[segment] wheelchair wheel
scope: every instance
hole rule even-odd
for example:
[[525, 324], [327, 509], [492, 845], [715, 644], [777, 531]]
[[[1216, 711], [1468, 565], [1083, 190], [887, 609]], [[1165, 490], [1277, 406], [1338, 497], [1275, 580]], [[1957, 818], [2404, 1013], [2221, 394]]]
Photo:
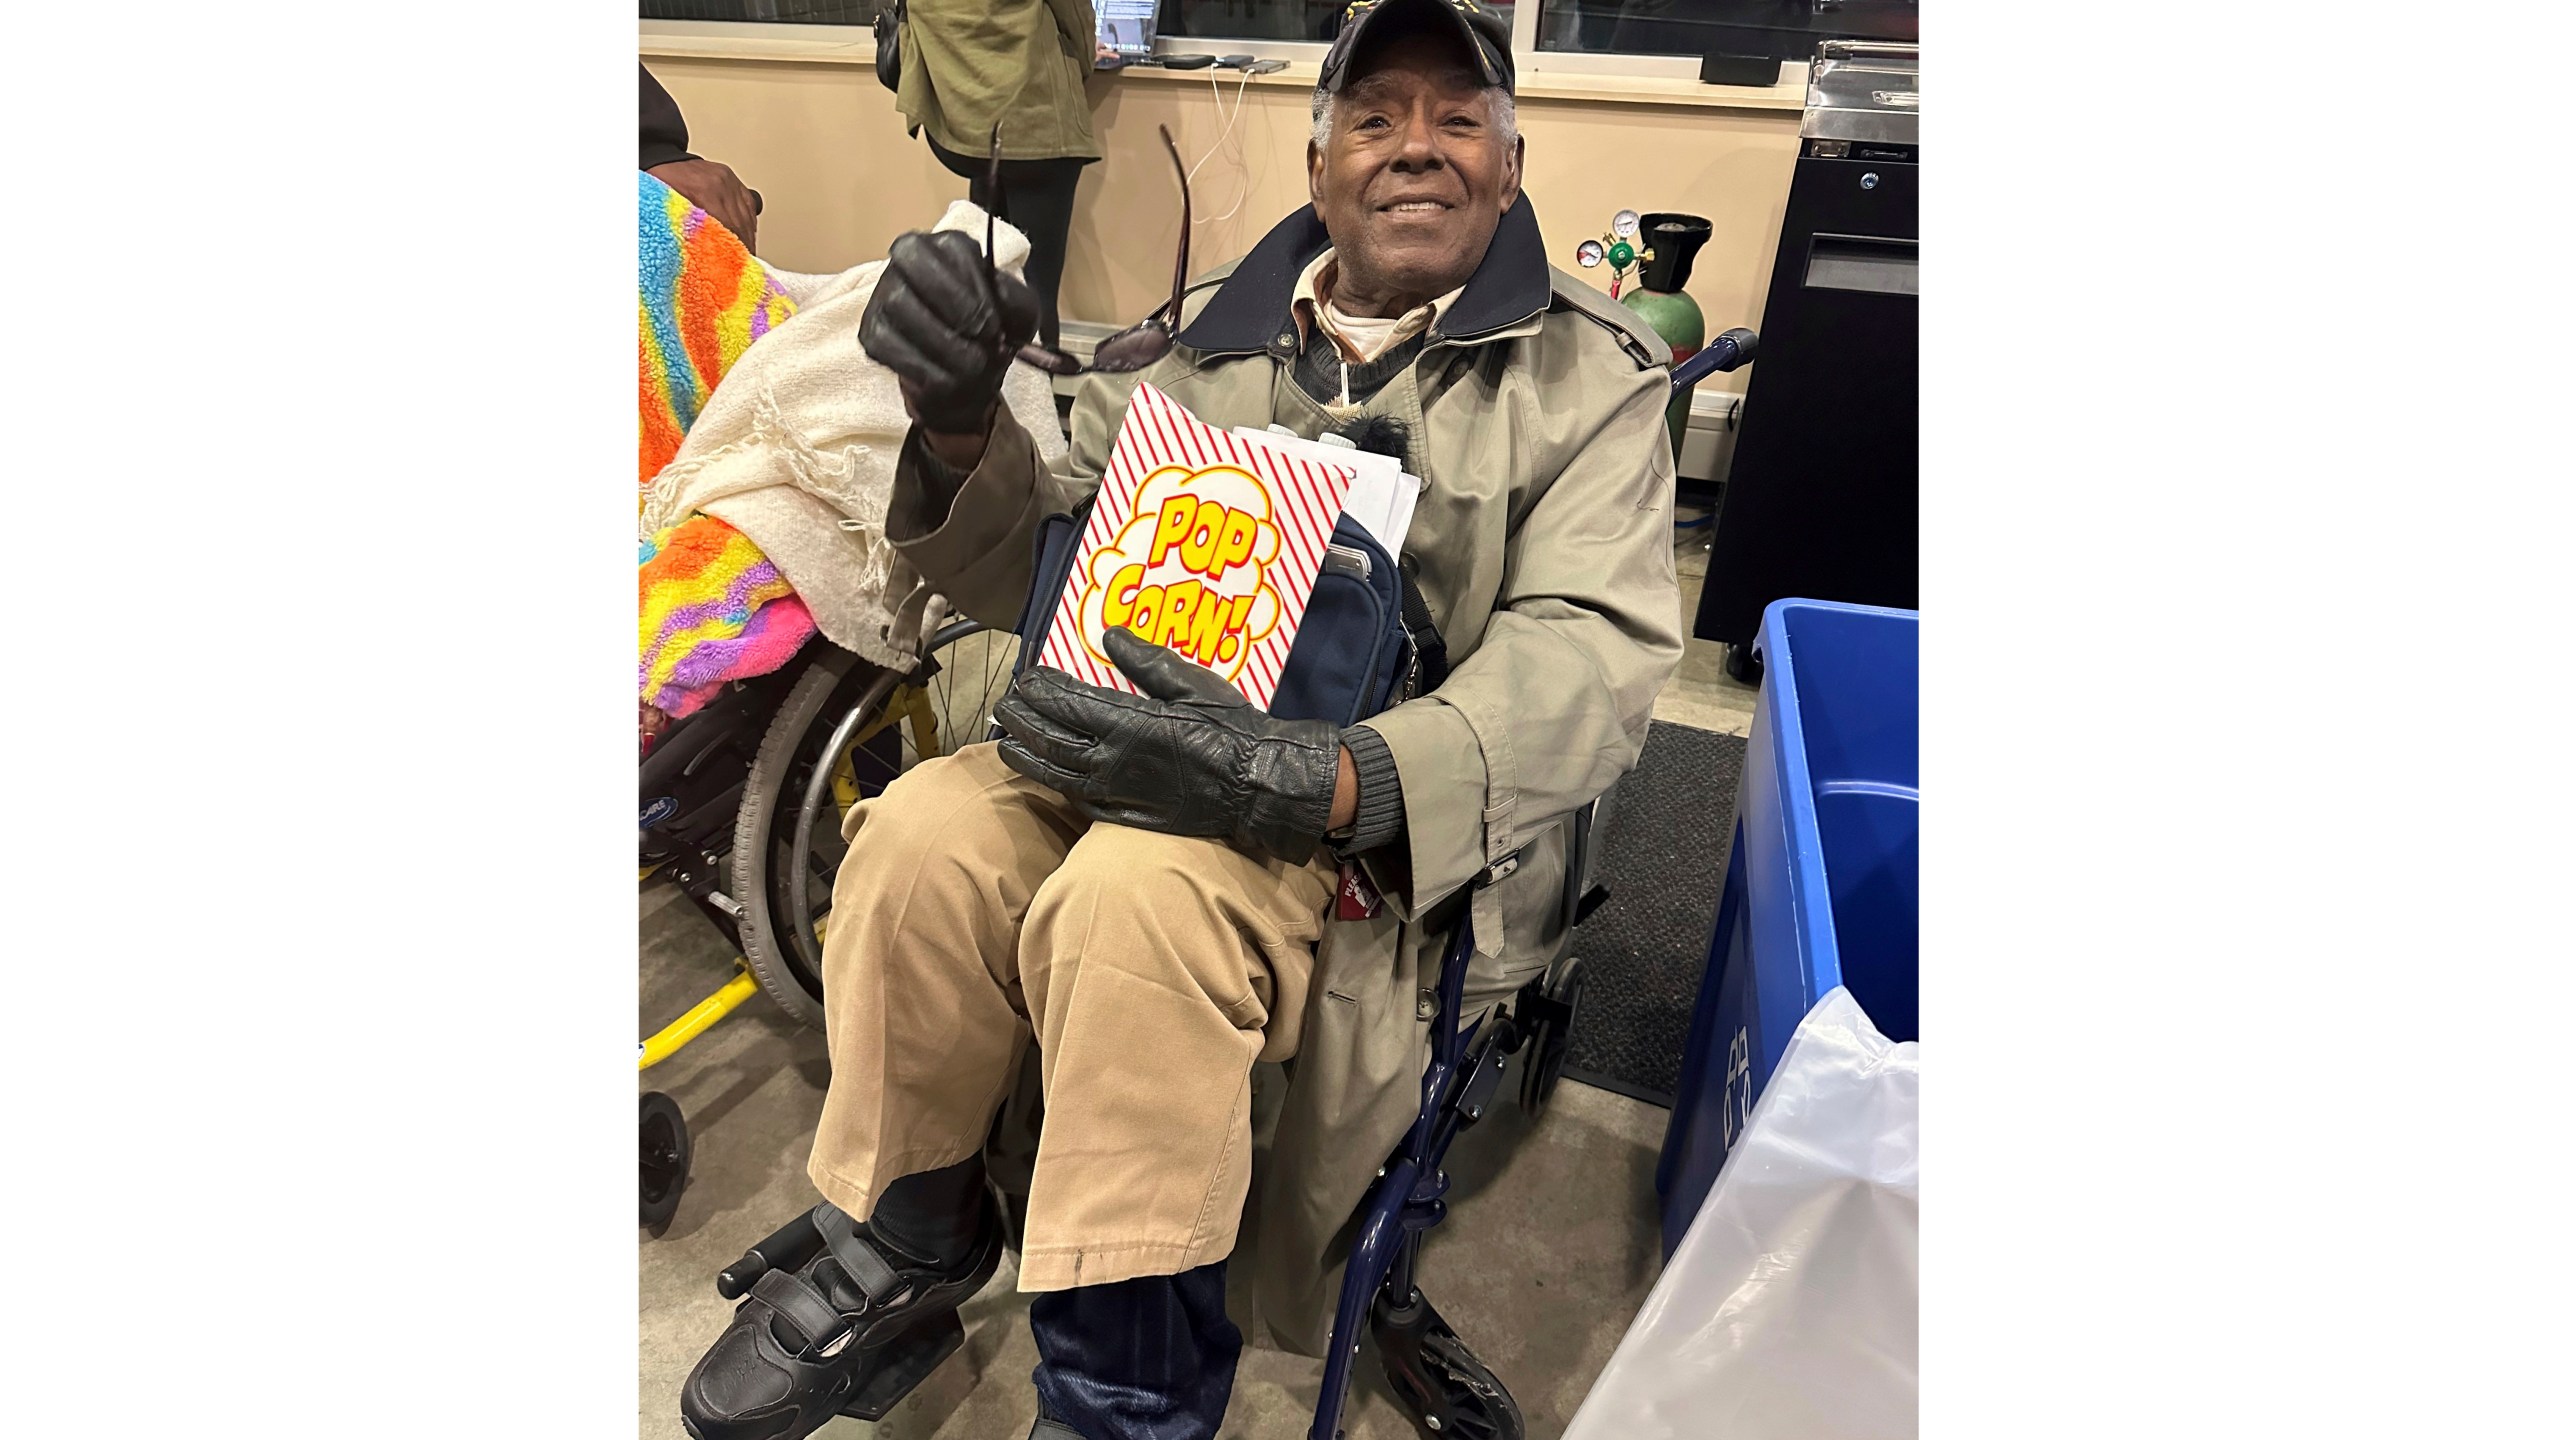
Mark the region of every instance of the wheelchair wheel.
[[[777, 897], [787, 894], [788, 877], [795, 867], [805, 867], [831, 880], [845, 848], [838, 827], [830, 824], [812, 825], [805, 850], [790, 845], [805, 785], [835, 724], [858, 707], [868, 716], [879, 716], [902, 679], [840, 648], [827, 644], [791, 689], [763, 737], [743, 788], [731, 857], [732, 893], [740, 905], [739, 936], [746, 960], [761, 989], [795, 1020], [814, 1025], [822, 1018], [818, 956], [791, 943]], [[821, 789], [851, 791], [851, 800], [878, 793], [897, 772], [897, 736], [886, 727], [844, 757], [843, 773]]]
[[1525, 1420], [1518, 1405], [1495, 1375], [1481, 1362], [1416, 1289], [1411, 1308], [1400, 1312], [1390, 1305], [1384, 1292], [1373, 1307], [1371, 1333], [1378, 1346], [1378, 1357], [1399, 1406], [1422, 1440], [1525, 1440]]
[[730, 686], [697, 713], [671, 724], [639, 762], [639, 863], [650, 867], [687, 852], [716, 856], [727, 850], [752, 754], [795, 674], [789, 668]]
[[731, 861], [733, 895], [740, 905], [740, 946], [761, 988], [791, 1017], [811, 1026], [822, 1022], [822, 925], [845, 848], [841, 833], [843, 816], [857, 800], [876, 794], [909, 765], [984, 736], [988, 716], [1009, 681], [1012, 636], [965, 622], [943, 628], [926, 663], [906, 675], [887, 672], [831, 644], [811, 662], [777, 712], [759, 747], [741, 797]]
[[640, 1224], [655, 1231], [670, 1221], [679, 1203], [690, 1168], [690, 1136], [679, 1106], [662, 1092], [646, 1092], [640, 1098], [639, 1155], [640, 1167]]

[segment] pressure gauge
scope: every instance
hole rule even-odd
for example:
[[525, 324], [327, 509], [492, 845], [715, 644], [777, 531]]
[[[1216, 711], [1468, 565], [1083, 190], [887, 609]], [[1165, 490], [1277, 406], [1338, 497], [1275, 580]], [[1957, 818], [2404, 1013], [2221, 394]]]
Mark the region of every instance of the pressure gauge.
[[1613, 220], [1612, 227], [1615, 234], [1620, 237], [1633, 237], [1639, 230], [1639, 218], [1636, 211], [1628, 209], [1617, 212]]
[[1599, 240], [1584, 240], [1579, 246], [1576, 253], [1577, 262], [1584, 268], [1590, 268], [1598, 266], [1604, 258], [1604, 248]]

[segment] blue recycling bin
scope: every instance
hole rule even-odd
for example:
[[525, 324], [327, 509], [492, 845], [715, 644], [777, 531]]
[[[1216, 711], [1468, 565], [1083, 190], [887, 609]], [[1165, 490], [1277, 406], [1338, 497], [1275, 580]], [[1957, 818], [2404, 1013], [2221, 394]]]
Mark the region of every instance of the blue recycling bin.
[[1918, 763], [1918, 615], [1913, 611], [1784, 599], [1766, 609], [1758, 642], [1765, 672], [1742, 768], [1736, 830], [1656, 1182], [1663, 1209], [1663, 1252], [1667, 1259], [1702, 1203], [1798, 1022], [1820, 996], [1844, 984], [1881, 1032], [1897, 1042], [1919, 1039], [1917, 939]]

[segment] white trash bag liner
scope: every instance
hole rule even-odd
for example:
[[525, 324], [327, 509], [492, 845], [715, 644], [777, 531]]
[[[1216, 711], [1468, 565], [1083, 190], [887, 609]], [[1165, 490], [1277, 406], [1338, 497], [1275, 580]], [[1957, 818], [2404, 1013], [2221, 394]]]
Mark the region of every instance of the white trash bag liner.
[[1564, 1436], [1569, 1440], [1882, 1440], [1917, 1436], [1919, 1044], [1887, 1042], [1847, 992], [1835, 987], [1802, 1020], [1694, 1221]]

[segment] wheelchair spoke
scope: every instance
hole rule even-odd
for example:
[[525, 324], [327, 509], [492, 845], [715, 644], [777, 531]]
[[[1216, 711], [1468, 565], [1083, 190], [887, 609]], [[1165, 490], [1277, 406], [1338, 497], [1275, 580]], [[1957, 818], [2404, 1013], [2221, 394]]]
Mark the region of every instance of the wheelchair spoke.
[[991, 630], [968, 636], [934, 653], [937, 671], [928, 684], [940, 752], [945, 754], [986, 739], [994, 706], [1008, 688], [1018, 640], [1010, 633]]

